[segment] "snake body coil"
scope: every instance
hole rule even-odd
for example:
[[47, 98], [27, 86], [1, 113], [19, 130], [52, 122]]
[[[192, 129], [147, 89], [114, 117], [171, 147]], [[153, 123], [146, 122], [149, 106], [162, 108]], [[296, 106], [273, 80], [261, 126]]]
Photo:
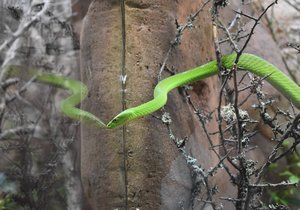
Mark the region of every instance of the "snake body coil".
[[[60, 105], [61, 111], [71, 118], [90, 122], [99, 127], [114, 128], [123, 125], [129, 121], [149, 114], [159, 109], [165, 105], [167, 101], [167, 94], [173, 89], [186, 84], [209, 77], [218, 73], [217, 62], [214, 60], [201, 66], [169, 77], [159, 82], [154, 90], [154, 98], [148, 102], [135, 107], [124, 110], [116, 116], [107, 124], [104, 123], [94, 115], [88, 112], [75, 107], [77, 105], [88, 95], [87, 87], [79, 81], [70, 79], [52, 74], [44, 73], [37, 73], [36, 77], [37, 81], [60, 87], [71, 91], [72, 95], [63, 100]], [[254, 55], [245, 53], [241, 55], [238, 64], [238, 68], [247, 70], [256, 75], [262, 77], [266, 77], [267, 81], [285, 96], [300, 110], [300, 89], [298, 85], [290, 79], [278, 69], [270, 63], [263, 59]], [[236, 58], [236, 54], [231, 54], [222, 57], [222, 63], [225, 68], [231, 69]]]

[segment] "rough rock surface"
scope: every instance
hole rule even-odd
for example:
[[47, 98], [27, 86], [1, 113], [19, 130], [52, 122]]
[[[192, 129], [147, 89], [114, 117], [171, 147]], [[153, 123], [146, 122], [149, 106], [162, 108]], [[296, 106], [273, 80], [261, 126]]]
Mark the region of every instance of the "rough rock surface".
[[[130, 208], [153, 209], [179, 209], [181, 201], [186, 209], [189, 205], [191, 181], [190, 172], [177, 150], [169, 138], [166, 127], [158, 120], [153, 117], [149, 116], [129, 124], [124, 128], [119, 128], [112, 131], [83, 125], [82, 132], [82, 149], [81, 153], [82, 169], [82, 179], [88, 200], [93, 209], [125, 208], [127, 204]], [[126, 73], [127, 77], [125, 94], [127, 107], [135, 106], [151, 99], [153, 90], [157, 80], [157, 73], [174, 37], [175, 27], [175, 17], [182, 23], [189, 13], [195, 11], [200, 4], [200, 1], [180, 1], [176, 3], [172, 1], [126, 1], [125, 5], [126, 13]], [[122, 61], [121, 13], [118, 1], [93, 1], [90, 7], [83, 27], [82, 42], [81, 68], [83, 80], [90, 88], [90, 95], [84, 107], [106, 121], [122, 110], [122, 87], [120, 79]], [[213, 52], [211, 38], [211, 27], [207, 10], [196, 22], [197, 29], [187, 33], [184, 41], [171, 57], [171, 62], [177, 71], [197, 66], [212, 58]], [[202, 150], [207, 158], [212, 154], [203, 149], [208, 146], [199, 146], [207, 142], [199, 143], [204, 137], [198, 122], [195, 126], [193, 113], [176, 90], [170, 96], [167, 109], [174, 117], [174, 127], [181, 128], [176, 131], [177, 135], [183, 137], [187, 135], [190, 139], [191, 148], [195, 154]], [[216, 99], [203, 102], [208, 106], [214, 104]], [[212, 165], [214, 161], [205, 161], [204, 166]], [[183, 179], [184, 184], [180, 183], [177, 179]], [[214, 81], [214, 77], [207, 80]], [[212, 81], [207, 83], [213, 85]]]

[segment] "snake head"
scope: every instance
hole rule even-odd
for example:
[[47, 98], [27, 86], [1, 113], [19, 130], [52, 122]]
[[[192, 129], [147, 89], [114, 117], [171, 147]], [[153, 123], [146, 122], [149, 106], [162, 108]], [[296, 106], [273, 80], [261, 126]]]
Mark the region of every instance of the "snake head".
[[112, 119], [107, 125], [108, 128], [115, 128], [119, 126], [123, 125], [131, 119], [131, 112], [130, 110], [126, 110], [122, 112]]

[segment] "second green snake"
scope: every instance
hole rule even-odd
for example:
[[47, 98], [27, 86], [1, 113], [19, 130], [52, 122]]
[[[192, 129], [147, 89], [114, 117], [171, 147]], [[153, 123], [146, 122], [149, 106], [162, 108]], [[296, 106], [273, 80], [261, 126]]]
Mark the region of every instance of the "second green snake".
[[[53, 74], [45, 73], [37, 73], [36, 76], [37, 81], [61, 87], [71, 91], [72, 95], [63, 100], [60, 105], [61, 111], [66, 115], [74, 119], [90, 122], [100, 127], [109, 128], [114, 128], [123, 125], [129, 121], [142, 117], [154, 112], [164, 106], [167, 101], [167, 96], [170, 91], [180, 86], [218, 74], [217, 62], [215, 60], [201, 66], [169, 77], [159, 82], [154, 90], [154, 98], [148, 102], [132, 108], [126, 109], [113, 118], [110, 122], [106, 124], [93, 114], [75, 107], [87, 96], [88, 92], [87, 87], [79, 81], [70, 79]], [[246, 70], [260, 77], [265, 77], [268, 82], [279, 91], [299, 109], [300, 109], [300, 89], [298, 85], [278, 69], [270, 63], [263, 59], [254, 55], [245, 53], [241, 55], [238, 64], [238, 68]], [[225, 68], [231, 69], [236, 58], [236, 54], [231, 54], [222, 57], [222, 63]]]

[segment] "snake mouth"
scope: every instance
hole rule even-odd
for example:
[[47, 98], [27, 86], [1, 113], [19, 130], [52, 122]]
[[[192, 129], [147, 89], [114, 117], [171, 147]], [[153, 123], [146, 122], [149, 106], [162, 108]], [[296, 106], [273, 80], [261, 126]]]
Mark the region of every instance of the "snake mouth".
[[118, 117], [113, 118], [107, 125], [107, 128], [111, 128], [109, 129], [115, 128], [119, 126], [117, 123], [118, 121]]
[[132, 111], [131, 109], [127, 109], [116, 116], [107, 124], [107, 128], [111, 129], [114, 128], [118, 127], [123, 125], [129, 121], [132, 120]]

